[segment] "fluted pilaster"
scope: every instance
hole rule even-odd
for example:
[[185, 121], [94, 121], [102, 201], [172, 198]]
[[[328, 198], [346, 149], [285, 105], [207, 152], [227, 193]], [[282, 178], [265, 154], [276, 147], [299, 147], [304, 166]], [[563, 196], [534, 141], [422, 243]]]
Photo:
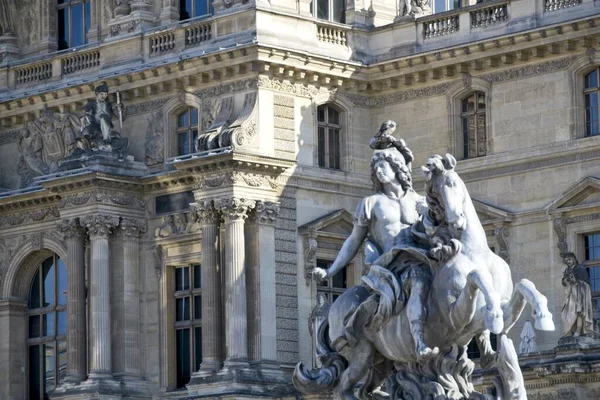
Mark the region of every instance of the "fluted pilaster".
[[238, 198], [220, 199], [217, 203], [217, 207], [222, 213], [225, 223], [225, 288], [226, 294], [225, 298], [226, 344], [226, 355], [225, 366], [230, 367], [247, 365], [248, 357], [248, 337], [246, 295], [246, 266], [244, 224], [249, 212], [254, 206], [256, 202]]
[[86, 324], [86, 298], [85, 275], [85, 249], [84, 245], [85, 231], [78, 221], [78, 218], [61, 220], [57, 227], [60, 232], [64, 234], [67, 248], [67, 256], [66, 263], [68, 267], [67, 308], [68, 318], [67, 322], [68, 332], [67, 338], [68, 342], [67, 363], [67, 381], [77, 383], [85, 380], [87, 372], [87, 347]]
[[144, 221], [130, 218], [123, 218], [119, 227], [121, 240], [123, 241], [123, 273], [124, 291], [123, 295], [124, 299], [124, 329], [123, 333], [124, 341], [124, 372], [127, 377], [139, 378], [141, 374], [140, 357], [140, 300], [139, 296], [140, 290], [139, 284], [140, 280], [139, 261], [139, 244], [140, 236], [146, 232], [146, 225]]
[[109, 236], [119, 222], [119, 217], [104, 215], [94, 215], [85, 217], [83, 223], [88, 229], [91, 245], [90, 304], [90, 343], [91, 347], [90, 358], [90, 379], [103, 378], [108, 378], [112, 376], [111, 343], [110, 290]]
[[200, 369], [204, 371], [217, 371], [221, 368], [223, 359], [221, 350], [222, 346], [221, 311], [221, 279], [218, 267], [218, 252], [219, 214], [212, 201], [201, 201], [192, 205], [192, 210], [201, 226], [202, 234], [202, 261], [201, 270], [202, 292], [202, 363]]
[[277, 368], [276, 329], [276, 293], [275, 270], [275, 222], [280, 210], [278, 203], [258, 201], [255, 208], [246, 224], [246, 238], [248, 302], [249, 356], [251, 362], [257, 363], [264, 368]]

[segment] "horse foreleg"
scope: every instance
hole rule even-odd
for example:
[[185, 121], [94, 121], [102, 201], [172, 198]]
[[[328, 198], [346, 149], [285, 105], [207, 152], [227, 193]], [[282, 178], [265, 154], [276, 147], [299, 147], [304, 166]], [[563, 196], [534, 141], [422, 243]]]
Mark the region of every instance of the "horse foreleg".
[[488, 369], [494, 366], [496, 359], [496, 353], [493, 349], [491, 345], [490, 334], [489, 330], [485, 330], [475, 337], [476, 344], [480, 352], [480, 365], [482, 369]]
[[376, 352], [374, 345], [365, 339], [363, 339], [353, 348], [348, 350], [349, 354], [343, 354], [348, 361], [348, 367], [341, 375], [338, 385], [334, 391], [336, 399], [341, 400], [359, 400], [354, 394], [354, 390], [359, 381], [366, 376], [373, 363]]
[[514, 325], [524, 310], [526, 303], [532, 304], [532, 314], [535, 320], [535, 329], [550, 331], [554, 330], [554, 324], [552, 320], [552, 315], [548, 309], [547, 304], [547, 298], [538, 291], [533, 283], [527, 279], [523, 279], [515, 285], [511, 299], [502, 305], [504, 313], [504, 332], [507, 333]]
[[481, 290], [486, 302], [486, 312], [484, 318], [485, 327], [493, 333], [497, 334], [501, 332], [504, 325], [503, 318], [503, 312], [501, 306], [500, 296], [494, 287], [491, 276], [487, 270], [481, 269], [476, 269], [467, 274], [467, 282], [459, 297], [450, 309], [450, 318], [452, 323], [456, 329], [462, 329], [473, 320], [476, 312], [476, 301], [477, 289]]

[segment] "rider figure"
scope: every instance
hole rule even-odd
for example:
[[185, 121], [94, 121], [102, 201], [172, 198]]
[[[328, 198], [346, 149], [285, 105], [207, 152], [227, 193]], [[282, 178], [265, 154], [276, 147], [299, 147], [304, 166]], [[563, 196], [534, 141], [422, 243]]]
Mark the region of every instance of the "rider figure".
[[[363, 199], [356, 210], [353, 231], [344, 243], [333, 265], [326, 270], [319, 268], [313, 269], [313, 275], [318, 281], [333, 276], [342, 269], [354, 258], [363, 242], [368, 237], [366, 245], [366, 262], [371, 265], [369, 274], [363, 278], [363, 284], [376, 294], [371, 296], [372, 300], [391, 292], [395, 298], [389, 300], [393, 307], [386, 312], [381, 305], [369, 323], [371, 329], [378, 330], [394, 315], [400, 312], [407, 296], [406, 310], [418, 360], [437, 354], [438, 349], [432, 349], [426, 345], [424, 337], [424, 327], [427, 316], [426, 304], [431, 282], [431, 272], [425, 256], [415, 258], [414, 253], [425, 254], [426, 250], [420, 248], [413, 238], [411, 227], [426, 210], [425, 199], [413, 190], [409, 164], [413, 155], [402, 140], [402, 154], [396, 145], [379, 146], [380, 150], [376, 150], [371, 161], [371, 177], [376, 189], [377, 193]], [[393, 138], [384, 142], [392, 144], [401, 144]], [[380, 286], [390, 282], [385, 289]], [[403, 153], [410, 155], [409, 161]]]

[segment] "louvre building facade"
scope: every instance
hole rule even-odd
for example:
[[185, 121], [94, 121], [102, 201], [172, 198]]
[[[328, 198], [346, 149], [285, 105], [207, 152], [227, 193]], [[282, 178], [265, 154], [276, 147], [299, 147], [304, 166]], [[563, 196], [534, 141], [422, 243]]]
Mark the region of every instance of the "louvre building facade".
[[[77, 399], [299, 398], [290, 381], [298, 360], [316, 366], [308, 321], [319, 292], [333, 300], [346, 287], [359, 283], [366, 265], [360, 253], [347, 269], [320, 285], [309, 278], [313, 267], [330, 265], [352, 228], [354, 211], [361, 198], [372, 193], [369, 140], [384, 120], [397, 121], [396, 136], [403, 138], [415, 154], [414, 187], [421, 192], [424, 181], [419, 168], [431, 154], [454, 154], [487, 234], [489, 246], [511, 265], [514, 281], [528, 276], [548, 298], [557, 331], [537, 333], [537, 351], [520, 356], [530, 399], [600, 399], [600, 341], [590, 338], [584, 346], [558, 347], [564, 329], [562, 321], [564, 254], [571, 250], [589, 271], [596, 320], [600, 295], [600, 6], [595, 0], [411, 0], [117, 0], [0, 0], [0, 387], [0, 400]], [[473, 381], [482, 389], [491, 381], [485, 370], [477, 369]], [[510, 332], [518, 346], [526, 314]]]

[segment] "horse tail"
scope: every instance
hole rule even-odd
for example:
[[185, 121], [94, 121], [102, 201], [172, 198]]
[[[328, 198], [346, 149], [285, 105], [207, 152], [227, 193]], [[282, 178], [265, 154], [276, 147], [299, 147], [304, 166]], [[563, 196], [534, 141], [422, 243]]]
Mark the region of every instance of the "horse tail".
[[319, 318], [314, 319], [314, 325], [317, 359], [323, 366], [315, 369], [308, 369], [301, 361], [297, 364], [293, 374], [293, 383], [296, 389], [302, 393], [320, 393], [332, 391], [337, 385], [340, 377], [347, 367], [347, 360], [331, 346], [328, 333], [329, 331], [328, 306], [324, 314]]

